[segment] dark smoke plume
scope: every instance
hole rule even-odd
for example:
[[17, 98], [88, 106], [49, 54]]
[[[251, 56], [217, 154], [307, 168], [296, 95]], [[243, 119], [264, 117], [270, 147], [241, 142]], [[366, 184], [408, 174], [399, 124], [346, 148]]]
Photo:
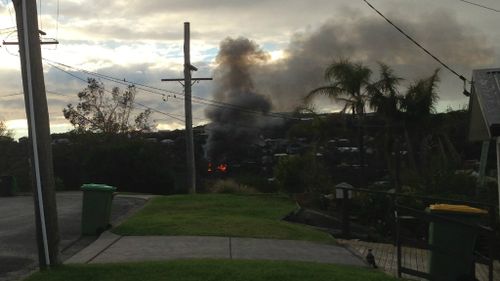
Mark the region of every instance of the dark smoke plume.
[[[221, 42], [219, 54], [216, 58], [217, 66], [214, 73], [216, 86], [214, 96], [217, 101], [222, 102], [220, 107], [214, 107], [206, 109], [206, 116], [212, 121], [207, 127], [208, 138], [205, 148], [206, 157], [212, 162], [233, 161], [239, 161], [246, 157], [248, 148], [257, 141], [260, 125], [258, 115], [248, 112], [267, 113], [271, 108], [271, 104], [268, 99], [256, 92], [252, 76], [252, 72], [255, 67], [268, 59], [268, 55], [254, 42], [244, 38], [233, 39], [228, 38]], [[221, 105], [223, 103], [231, 104], [231, 106]]]

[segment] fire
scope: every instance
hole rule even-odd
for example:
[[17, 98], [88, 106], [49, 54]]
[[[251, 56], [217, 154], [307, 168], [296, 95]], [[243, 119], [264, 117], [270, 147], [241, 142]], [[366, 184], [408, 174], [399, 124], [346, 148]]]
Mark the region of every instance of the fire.
[[[215, 170], [224, 173], [226, 173], [228, 168], [228, 165], [224, 163], [217, 165], [215, 169]], [[214, 171], [213, 166], [211, 162], [209, 162], [207, 171], [210, 173]]]
[[219, 166], [218, 164], [217, 170], [221, 171], [222, 172], [226, 172], [227, 170], [227, 166], [228, 168], [227, 164], [220, 164]]

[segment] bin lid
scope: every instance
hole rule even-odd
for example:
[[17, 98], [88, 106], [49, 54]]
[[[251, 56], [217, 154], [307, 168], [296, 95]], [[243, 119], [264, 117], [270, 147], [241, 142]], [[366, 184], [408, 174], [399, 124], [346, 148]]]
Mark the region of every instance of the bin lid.
[[429, 209], [433, 212], [440, 212], [453, 213], [474, 214], [485, 214], [489, 213], [485, 210], [465, 205], [442, 204], [441, 204], [432, 204], [434, 205], [430, 205]]
[[91, 183], [89, 184], [83, 184], [81, 188], [82, 191], [116, 191], [117, 188], [115, 187], [104, 184], [97, 184]]

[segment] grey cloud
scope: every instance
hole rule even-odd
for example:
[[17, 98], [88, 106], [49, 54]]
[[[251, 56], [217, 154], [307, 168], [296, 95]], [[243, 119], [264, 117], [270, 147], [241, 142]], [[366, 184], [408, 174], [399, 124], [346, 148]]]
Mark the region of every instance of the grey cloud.
[[[51, 120], [55, 118], [62, 119], [62, 109], [69, 103], [78, 103], [77, 93], [85, 87], [86, 83], [67, 74], [53, 67], [46, 65], [45, 82], [46, 86], [48, 103]], [[160, 82], [161, 78], [172, 77], [179, 77], [179, 72], [170, 69], [153, 67], [154, 66], [149, 64], [140, 64], [138, 65], [131, 65], [126, 67], [117, 65], [96, 70], [95, 72], [122, 79], [156, 87], [160, 89], [168, 89], [180, 92], [181, 86], [177, 84], [168, 84], [164, 82]], [[183, 107], [181, 97], [177, 99], [170, 98], [164, 101], [161, 96], [152, 94], [140, 89], [136, 97], [136, 101], [153, 108], [170, 113], [183, 114]], [[0, 105], [1, 111], [0, 120], [19, 119], [25, 118], [25, 110], [22, 96], [13, 96], [15, 97], [0, 98]], [[16, 76], [21, 74], [6, 70], [0, 72], [0, 81], [4, 84], [12, 83], [12, 86], [8, 92], [2, 94], [9, 94], [22, 91], [21, 78]], [[115, 86], [126, 87], [123, 85], [111, 82], [103, 79], [103, 82], [108, 89]], [[89, 75], [76, 71], [68, 71], [72, 74], [83, 79], [87, 79]], [[165, 119], [169, 117], [155, 113], [153, 118], [160, 118]], [[19, 83], [11, 81], [18, 77]], [[143, 110], [139, 105], [136, 110]], [[156, 92], [163, 93], [158, 90], [151, 90]]]
[[[103, 8], [95, 9], [102, 6], [102, 2], [90, 0], [79, 3], [61, 3], [61, 28], [68, 30], [75, 28], [79, 31], [88, 34], [88, 38], [92, 40], [106, 37], [124, 40], [141, 40], [145, 39], [158, 40], [177, 40], [182, 39], [182, 22], [187, 21], [193, 22], [192, 38], [218, 41], [225, 37], [242, 35], [250, 37], [259, 36], [259, 38], [268, 37], [285, 36], [282, 31], [295, 30], [302, 27], [304, 22], [315, 22], [319, 18], [332, 15], [329, 10], [337, 5], [325, 0], [315, 1], [315, 5], [311, 5], [306, 1], [287, 1], [283, 0], [275, 1], [265, 1], [261, 0], [251, 1], [234, 0], [210, 1], [191, 0], [187, 1], [165, 1], [161, 0], [149, 1], [130, 1], [126, 3], [122, 1], [107, 1]], [[302, 18], [299, 22], [296, 17]]]
[[91, 23], [75, 29], [78, 31], [85, 33], [92, 33], [93, 39], [104, 39], [111, 38], [115, 40], [131, 40], [135, 41], [142, 40], [163, 40], [167, 41], [172, 40], [182, 40], [183, 34], [182, 27], [177, 28], [170, 31], [166, 29], [150, 29], [146, 31], [141, 31], [132, 27], [125, 26], [121, 25], [116, 25], [108, 23], [103, 24], [101, 23]]
[[21, 96], [16, 96], [15, 98], [5, 99], [7, 98], [0, 99], [0, 105], [1, 111], [0, 120], [5, 121], [3, 120], [20, 119], [25, 118], [24, 103], [23, 97]]
[[[409, 80], [413, 80], [430, 74], [434, 69], [440, 66], [380, 18], [364, 18], [359, 16], [348, 23], [343, 23], [331, 20], [323, 24], [320, 28], [309, 33], [299, 33], [294, 35], [287, 50], [288, 58], [278, 63], [264, 66], [255, 72], [258, 83], [258, 87], [271, 97], [275, 108], [279, 110], [288, 110], [299, 104], [308, 92], [324, 83], [322, 79], [325, 67], [335, 59], [346, 58], [367, 64], [374, 70], [376, 79], [376, 62], [381, 61], [393, 67], [399, 75]], [[393, 20], [402, 26], [420, 42], [435, 54], [452, 67], [457, 69], [466, 76], [470, 75], [472, 68], [488, 66], [499, 61], [494, 50], [490, 43], [485, 40], [485, 34], [480, 31], [466, 27], [458, 22], [456, 18], [446, 11], [440, 10], [421, 16], [426, 19], [422, 21], [410, 21], [394, 16]], [[453, 100], [461, 90], [461, 81], [457, 79], [453, 82], [443, 83], [441, 89], [441, 99], [446, 100]]]
[[2, 95], [7, 94], [14, 92], [18, 92], [23, 89], [22, 88], [22, 81], [21, 74], [20, 70], [16, 70], [0, 69], [0, 86], [1, 84], [0, 92]]

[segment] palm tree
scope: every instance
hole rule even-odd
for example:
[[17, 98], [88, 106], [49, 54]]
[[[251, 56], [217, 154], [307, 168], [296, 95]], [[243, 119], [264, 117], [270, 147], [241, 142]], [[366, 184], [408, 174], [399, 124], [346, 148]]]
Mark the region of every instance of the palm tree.
[[[384, 135], [384, 150], [388, 169], [391, 175], [394, 187], [398, 191], [400, 191], [399, 168], [399, 160], [400, 142], [395, 130], [400, 127], [401, 113], [401, 105], [403, 97], [399, 92], [398, 89], [399, 84], [403, 79], [395, 75], [393, 70], [387, 65], [379, 62], [380, 74], [379, 80], [368, 87], [369, 97], [370, 95], [369, 103], [371, 108], [385, 120], [386, 125]], [[392, 156], [394, 153], [394, 162]]]
[[420, 79], [411, 84], [407, 91], [407, 92], [402, 101], [401, 106], [404, 112], [405, 134], [411, 164], [416, 172], [419, 173], [421, 169], [417, 166], [414, 152], [417, 145], [421, 147], [429, 134], [428, 130], [431, 114], [435, 112], [435, 105], [438, 99], [437, 88], [437, 83], [440, 81], [439, 76], [439, 69], [436, 69], [430, 77], [424, 79]]
[[410, 86], [402, 102], [402, 107], [406, 114], [406, 121], [413, 125], [428, 121], [431, 114], [435, 112], [435, 105], [438, 99], [438, 95], [436, 91], [438, 82], [440, 81], [439, 76], [439, 69], [436, 69], [430, 77], [418, 80]]
[[318, 95], [325, 95], [339, 102], [342, 102], [344, 106], [341, 112], [345, 112], [350, 111], [358, 121], [358, 132], [359, 142], [358, 146], [360, 154], [360, 166], [364, 170], [364, 134], [362, 124], [365, 113], [365, 107], [369, 97], [367, 89], [370, 83], [371, 70], [367, 67], [360, 63], [354, 63], [346, 59], [341, 59], [328, 66], [325, 72], [325, 80], [330, 84], [312, 90], [306, 97], [306, 102], [309, 102]]
[[394, 123], [398, 121], [401, 114], [400, 107], [403, 97], [398, 90], [399, 83], [404, 79], [395, 75], [393, 70], [387, 65], [379, 62], [380, 72], [380, 76], [379, 80], [368, 87], [369, 95], [369, 101], [370, 107], [383, 117], [389, 123]]
[[345, 104], [342, 112], [351, 111], [351, 113], [357, 116], [365, 115], [365, 106], [368, 96], [366, 89], [370, 82], [371, 70], [367, 67], [359, 63], [354, 63], [346, 59], [342, 59], [334, 62], [325, 70], [325, 80], [331, 84], [329, 84], [312, 90], [306, 97], [306, 101], [310, 102], [312, 98], [318, 95], [324, 95], [334, 99]]

